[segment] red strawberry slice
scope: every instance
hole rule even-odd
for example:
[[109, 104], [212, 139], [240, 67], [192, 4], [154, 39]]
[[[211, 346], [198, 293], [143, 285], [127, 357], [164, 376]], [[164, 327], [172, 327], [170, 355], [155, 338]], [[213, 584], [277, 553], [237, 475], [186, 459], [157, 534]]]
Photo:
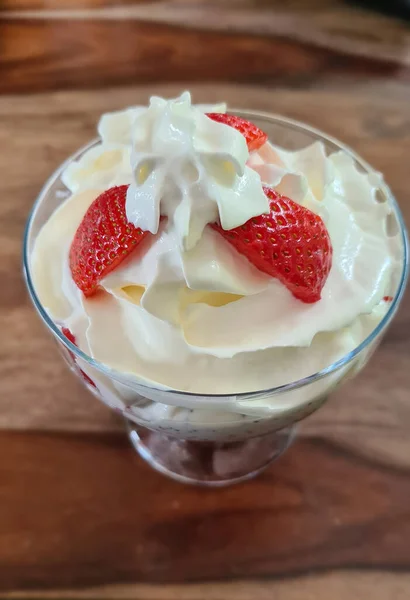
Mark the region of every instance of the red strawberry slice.
[[[75, 337], [69, 329], [63, 326], [62, 331], [63, 335], [73, 344], [77, 347], [76, 339]], [[80, 368], [80, 372], [84, 380], [88, 383], [95, 388], [97, 388], [95, 384], [87, 374]], [[76, 356], [70, 350], [69, 352], [74, 362], [76, 362]]]
[[[75, 337], [69, 329], [63, 326], [62, 331], [63, 334], [72, 344], [77, 346]], [[75, 355], [70, 351], [69, 351], [71, 356], [75, 359]]]
[[257, 150], [267, 141], [268, 137], [262, 130], [252, 123], [240, 117], [224, 113], [207, 113], [207, 116], [213, 120], [227, 125], [239, 131], [245, 138], [250, 152]]
[[141, 242], [144, 238], [151, 234], [136, 227], [127, 221], [125, 209], [126, 195], [128, 184], [108, 189], [95, 199], [88, 209], [75, 235], [70, 249], [69, 260], [72, 277], [78, 288], [88, 297], [96, 292], [99, 282], [121, 263]]
[[286, 197], [280, 195], [271, 188], [264, 186], [264, 190], [270, 201], [270, 213], [253, 218], [241, 226], [230, 230], [224, 230], [217, 224], [212, 226], [257, 268], [265, 273], [280, 280], [291, 292], [295, 297], [307, 303], [312, 303], [318, 301], [332, 264], [332, 245], [326, 228], [321, 218], [317, 215]]

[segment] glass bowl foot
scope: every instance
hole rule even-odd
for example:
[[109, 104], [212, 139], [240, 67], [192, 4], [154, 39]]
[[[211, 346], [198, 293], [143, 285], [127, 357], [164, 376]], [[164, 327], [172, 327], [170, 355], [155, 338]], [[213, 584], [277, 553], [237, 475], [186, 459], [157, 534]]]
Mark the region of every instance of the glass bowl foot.
[[294, 438], [295, 426], [261, 436], [233, 442], [193, 441], [176, 438], [141, 427], [127, 420], [127, 426], [131, 442], [139, 454], [152, 468], [173, 479], [183, 483], [211, 487], [221, 487], [241, 482], [255, 477], [265, 469], [283, 453], [289, 446]]

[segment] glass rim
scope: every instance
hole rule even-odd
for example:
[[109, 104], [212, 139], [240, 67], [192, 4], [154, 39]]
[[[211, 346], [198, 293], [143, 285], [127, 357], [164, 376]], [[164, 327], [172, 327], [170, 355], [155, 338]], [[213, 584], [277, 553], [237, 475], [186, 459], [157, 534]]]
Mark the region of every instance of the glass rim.
[[[383, 179], [381, 187], [398, 220], [403, 248], [403, 265], [396, 293], [384, 317], [365, 339], [355, 348], [330, 365], [306, 377], [272, 388], [234, 393], [199, 393], [175, 389], [159, 383], [151, 385], [137, 381], [132, 382], [143, 389], [159, 391], [174, 395], [196, 398], [212, 398], [219, 399], [228, 398], [245, 399], [267, 395], [275, 395], [298, 389], [322, 379], [347, 365], [378, 337], [391, 321], [396, 312], [404, 293], [409, 272], [409, 244], [404, 219], [396, 199]], [[58, 325], [52, 320], [37, 295], [31, 275], [28, 241], [30, 231], [35, 215], [49, 188], [69, 165], [86, 151], [100, 142], [100, 138], [95, 138], [68, 157], [52, 174], [45, 182], [30, 211], [24, 231], [23, 246], [23, 272], [27, 288], [33, 304], [46, 326], [59, 341], [71, 352], [94, 368], [126, 386], [125, 380], [132, 375], [114, 370], [85, 353], [65, 337]], [[272, 113], [233, 108], [229, 112], [245, 117], [266, 120], [312, 136], [322, 141], [330, 143], [350, 156], [368, 173], [378, 172], [346, 144], [322, 131], [303, 122]]]

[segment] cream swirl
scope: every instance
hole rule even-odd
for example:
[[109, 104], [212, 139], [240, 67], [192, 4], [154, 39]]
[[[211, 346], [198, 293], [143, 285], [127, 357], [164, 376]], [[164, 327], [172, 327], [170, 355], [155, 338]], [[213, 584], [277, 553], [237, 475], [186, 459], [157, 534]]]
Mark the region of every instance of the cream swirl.
[[161, 98], [153, 97], [147, 110], [137, 115], [133, 123], [131, 164], [133, 173], [133, 181], [128, 190], [126, 206], [127, 218], [135, 225], [156, 235], [159, 227], [160, 215], [168, 218], [169, 228], [173, 230], [180, 249], [186, 251], [192, 249], [200, 239], [207, 224], [219, 220], [223, 228], [228, 230], [243, 224], [251, 218], [269, 210], [269, 203], [262, 189], [260, 178], [257, 173], [246, 165], [249, 154], [244, 136], [233, 128], [213, 121], [201, 110], [192, 105], [190, 94], [186, 91], [178, 98], [168, 102]]
[[[351, 158], [341, 152], [327, 156], [320, 142], [300, 151], [290, 152], [267, 143], [258, 152], [249, 154], [242, 135], [227, 126], [210, 120], [204, 113], [216, 108], [192, 106], [189, 94], [185, 94], [171, 102], [153, 97], [149, 108], [138, 107], [103, 116], [99, 126], [101, 142], [65, 171], [64, 182], [73, 194], [55, 211], [38, 236], [32, 259], [34, 279], [38, 294], [54, 319], [65, 322], [75, 334], [83, 350], [99, 361], [138, 380], [152, 381], [176, 389], [210, 393], [246, 391], [287, 383], [324, 368], [360, 343], [371, 325], [386, 312], [381, 298], [388, 293], [396, 257], [396, 238], [386, 231], [390, 207], [376, 200], [381, 177], [358, 172]], [[333, 244], [333, 265], [319, 302], [309, 306], [294, 298], [283, 284], [258, 270], [207, 225], [219, 218], [226, 230], [268, 210], [262, 180], [323, 217]], [[69, 272], [67, 259], [71, 240], [88, 206], [101, 191], [113, 185], [131, 183], [127, 197], [127, 215], [131, 222], [155, 234], [141, 253], [137, 251], [100, 283], [106, 292], [86, 300], [75, 286]], [[167, 217], [161, 224], [160, 214]]]

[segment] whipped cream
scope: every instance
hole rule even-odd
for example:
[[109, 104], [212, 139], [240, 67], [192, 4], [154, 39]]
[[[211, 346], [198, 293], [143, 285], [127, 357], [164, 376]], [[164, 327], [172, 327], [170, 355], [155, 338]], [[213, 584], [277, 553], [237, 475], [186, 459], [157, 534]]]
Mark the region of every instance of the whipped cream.
[[[383, 297], [391, 292], [392, 278], [401, 259], [396, 235], [389, 235], [387, 226], [391, 207], [378, 201], [377, 194], [382, 181], [380, 175], [358, 172], [351, 157], [339, 151], [327, 157], [324, 146], [318, 142], [302, 150], [291, 152], [267, 143], [258, 151], [249, 154], [243, 136], [232, 128], [207, 118], [205, 112], [224, 112], [225, 106], [193, 106], [188, 92], [174, 100], [152, 99], [149, 107], [136, 107], [103, 116], [98, 127], [101, 141], [65, 170], [63, 180], [71, 194], [49, 219], [38, 236], [32, 256], [33, 277], [38, 296], [54, 320], [70, 328], [84, 352], [119, 373], [130, 386], [133, 382], [207, 394], [236, 393], [273, 387], [295, 381], [321, 370], [354, 349], [374, 328], [388, 309]], [[219, 219], [225, 229], [233, 228], [268, 210], [268, 203], [262, 189], [262, 181], [323, 217], [333, 245], [333, 264], [319, 302], [308, 305], [294, 298], [284, 285], [256, 269], [216, 232], [206, 225]], [[126, 205], [127, 217], [132, 223], [155, 234], [141, 251], [137, 250], [101, 282], [104, 292], [86, 299], [73, 283], [68, 265], [68, 252], [75, 232], [91, 202], [107, 187], [130, 183]], [[228, 411], [263, 415], [267, 404], [245, 406], [244, 402], [232, 403]], [[110, 393], [117, 394], [119, 387], [113, 382]], [[182, 398], [181, 406], [190, 404]]]
[[200, 239], [207, 224], [219, 220], [223, 228], [228, 230], [243, 224], [252, 217], [269, 211], [269, 202], [262, 188], [259, 175], [246, 164], [249, 154], [244, 136], [234, 129], [211, 120], [199, 109], [192, 105], [190, 94], [186, 92], [174, 101], [153, 97], [147, 110], [135, 117], [131, 142], [131, 162], [133, 181], [127, 192], [126, 211], [129, 222], [156, 235], [158, 231], [161, 215], [168, 218], [168, 229], [172, 231], [181, 251], [191, 250]]

